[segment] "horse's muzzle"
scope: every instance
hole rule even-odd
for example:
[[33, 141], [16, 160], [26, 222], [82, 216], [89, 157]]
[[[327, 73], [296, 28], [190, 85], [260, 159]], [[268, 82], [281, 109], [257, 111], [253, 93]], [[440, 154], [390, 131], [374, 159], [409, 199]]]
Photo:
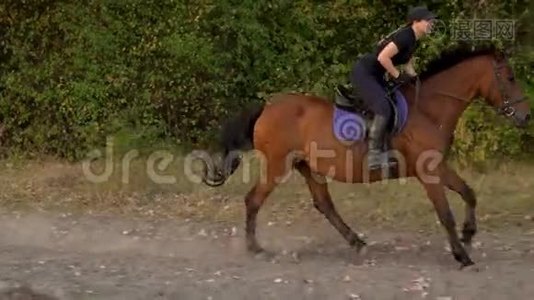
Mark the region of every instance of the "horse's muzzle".
[[517, 127], [522, 128], [526, 127], [528, 124], [531, 118], [531, 114], [529, 113], [524, 114], [522, 115], [518, 113], [517, 112], [514, 116], [515, 123]]

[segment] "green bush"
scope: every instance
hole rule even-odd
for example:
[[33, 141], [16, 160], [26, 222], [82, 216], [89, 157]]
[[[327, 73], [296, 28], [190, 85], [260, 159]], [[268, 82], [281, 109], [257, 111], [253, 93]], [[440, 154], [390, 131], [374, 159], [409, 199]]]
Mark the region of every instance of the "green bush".
[[[360, 55], [372, 49], [377, 40], [401, 24], [409, 5], [417, 5], [419, 1], [389, 1], [388, 7], [379, 2], [369, 5], [369, 1], [311, 1], [307, 0], [239, 1], [123, 0], [80, 1], [76, 0], [5, 0], [0, 5], [0, 120], [6, 128], [2, 141], [4, 148], [20, 153], [53, 155], [75, 159], [83, 158], [90, 148], [103, 146], [108, 136], [117, 136], [117, 141], [125, 147], [141, 147], [164, 142], [179, 145], [206, 145], [212, 142], [220, 120], [246, 103], [261, 101], [271, 93], [282, 91], [305, 91], [331, 96], [333, 85], [346, 81], [352, 63]], [[501, 121], [490, 112], [476, 106], [469, 109], [461, 121], [453, 154], [464, 160], [480, 160], [498, 155], [517, 156], [528, 148], [531, 138], [508, 126], [494, 126]], [[474, 11], [481, 17], [518, 19], [519, 29], [518, 44], [527, 47], [530, 19], [527, 1], [495, 1], [454, 1], [438, 6], [430, 6], [446, 22], [459, 18], [474, 17], [464, 13]], [[425, 41], [418, 53], [419, 70], [445, 47], [455, 43], [450, 36], [441, 34]], [[522, 48], [515, 68], [527, 86], [534, 87], [532, 71], [534, 56], [532, 48]]]

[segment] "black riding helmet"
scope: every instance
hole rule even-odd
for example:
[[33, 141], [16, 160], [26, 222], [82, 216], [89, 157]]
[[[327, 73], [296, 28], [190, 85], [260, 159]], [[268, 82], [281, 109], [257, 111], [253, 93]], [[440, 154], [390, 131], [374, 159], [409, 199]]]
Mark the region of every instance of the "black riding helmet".
[[437, 17], [434, 13], [429, 10], [424, 6], [419, 6], [413, 8], [409, 10], [407, 18], [409, 22], [417, 21], [422, 20], [433, 20], [437, 18]]

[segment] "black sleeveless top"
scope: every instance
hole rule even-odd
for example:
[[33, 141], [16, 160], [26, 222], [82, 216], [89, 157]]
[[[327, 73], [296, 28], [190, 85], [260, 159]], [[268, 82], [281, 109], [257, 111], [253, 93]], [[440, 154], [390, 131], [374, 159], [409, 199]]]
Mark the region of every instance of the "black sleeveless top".
[[406, 64], [410, 59], [415, 51], [417, 46], [417, 42], [415, 34], [412, 28], [409, 26], [400, 29], [378, 46], [372, 53], [368, 53], [363, 56], [360, 61], [372, 75], [382, 76], [385, 74], [386, 70], [377, 59], [380, 52], [389, 42], [394, 42], [399, 50], [397, 54], [392, 57], [392, 61], [395, 66], [402, 64]]

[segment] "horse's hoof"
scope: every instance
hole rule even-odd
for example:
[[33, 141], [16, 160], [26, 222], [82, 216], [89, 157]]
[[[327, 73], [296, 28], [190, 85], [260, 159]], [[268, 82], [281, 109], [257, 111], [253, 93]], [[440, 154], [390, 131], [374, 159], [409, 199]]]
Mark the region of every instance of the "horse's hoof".
[[368, 247], [364, 246], [357, 248], [356, 251], [349, 251], [348, 257], [348, 261], [351, 265], [355, 265], [360, 266], [364, 265], [367, 259], [368, 255]]
[[278, 261], [278, 260], [277, 256], [273, 253], [263, 250], [254, 254], [254, 259], [261, 261], [269, 262], [273, 263], [277, 263]]
[[473, 272], [477, 273], [480, 272], [480, 268], [472, 262], [471, 263], [471, 264], [464, 265], [463, 263], [461, 267], [460, 266], [460, 270], [466, 272]]
[[457, 259], [461, 264], [460, 269], [472, 268], [475, 264], [469, 257], [463, 257], [459, 255], [455, 255]]
[[348, 240], [350, 246], [356, 248], [358, 252], [367, 245], [367, 243], [361, 239], [358, 235], [354, 233]]
[[252, 253], [255, 254], [257, 254], [265, 251], [264, 250], [261, 246], [259, 246], [257, 242], [253, 241], [251, 241], [247, 243], [247, 250]]
[[262, 259], [267, 259], [268, 257], [268, 256], [267, 252], [263, 251], [259, 251], [257, 252], [253, 252], [254, 258], [257, 259], [261, 260]]

